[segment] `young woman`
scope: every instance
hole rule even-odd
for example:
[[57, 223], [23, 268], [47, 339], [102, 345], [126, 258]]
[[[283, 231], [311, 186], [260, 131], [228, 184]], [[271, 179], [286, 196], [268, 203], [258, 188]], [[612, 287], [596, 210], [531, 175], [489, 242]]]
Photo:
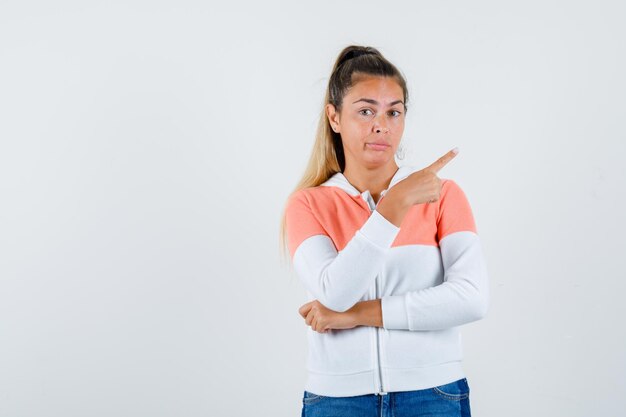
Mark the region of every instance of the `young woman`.
[[397, 68], [372, 47], [348, 46], [339, 54], [330, 77], [313, 151], [303, 178], [287, 199], [281, 230], [283, 250], [287, 247], [296, 273], [304, 284], [311, 300], [298, 310], [308, 326], [308, 377], [303, 394], [303, 416], [441, 416], [470, 416], [469, 387], [462, 365], [461, 325], [481, 319], [486, 315], [489, 297], [487, 272], [471, 208], [463, 191], [454, 180], [437, 178], [437, 174], [458, 152], [455, 148], [424, 169], [397, 165], [394, 158], [403, 134], [408, 94], [405, 80]]

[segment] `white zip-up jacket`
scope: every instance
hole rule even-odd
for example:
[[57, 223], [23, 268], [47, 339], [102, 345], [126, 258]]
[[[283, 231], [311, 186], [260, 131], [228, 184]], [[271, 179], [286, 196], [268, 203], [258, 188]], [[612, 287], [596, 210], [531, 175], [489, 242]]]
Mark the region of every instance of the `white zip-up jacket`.
[[[306, 391], [325, 396], [351, 396], [431, 388], [464, 378], [462, 343], [459, 326], [484, 318], [488, 308], [489, 293], [487, 271], [471, 208], [463, 190], [452, 180], [443, 178], [440, 198], [436, 202], [410, 206], [399, 228], [378, 212], [369, 191], [359, 192], [342, 173], [337, 173], [320, 185], [300, 190], [289, 197], [286, 209], [286, 221], [288, 245], [295, 271], [305, 286], [310, 301], [315, 299], [331, 310], [344, 312], [360, 301], [381, 298], [383, 327], [360, 326], [350, 329], [333, 329], [324, 334], [307, 329], [308, 346]], [[404, 166], [398, 169], [386, 190], [381, 193], [381, 200], [391, 187], [419, 168]]]

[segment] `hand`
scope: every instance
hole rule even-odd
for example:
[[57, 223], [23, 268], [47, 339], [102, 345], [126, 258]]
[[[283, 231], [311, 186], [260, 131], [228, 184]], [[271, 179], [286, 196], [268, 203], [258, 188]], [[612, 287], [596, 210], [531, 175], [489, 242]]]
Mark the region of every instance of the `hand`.
[[326, 307], [317, 300], [314, 300], [303, 305], [299, 309], [299, 314], [306, 319], [306, 324], [311, 326], [312, 329], [320, 333], [326, 333], [331, 329], [349, 329], [357, 326], [354, 315], [352, 314], [351, 310], [344, 312], [337, 312]]
[[394, 197], [401, 198], [407, 206], [423, 203], [431, 203], [439, 200], [441, 189], [441, 179], [436, 174], [451, 160], [458, 154], [458, 149], [455, 153], [455, 149], [451, 150], [427, 167], [411, 174], [391, 188], [389, 192], [393, 193]]

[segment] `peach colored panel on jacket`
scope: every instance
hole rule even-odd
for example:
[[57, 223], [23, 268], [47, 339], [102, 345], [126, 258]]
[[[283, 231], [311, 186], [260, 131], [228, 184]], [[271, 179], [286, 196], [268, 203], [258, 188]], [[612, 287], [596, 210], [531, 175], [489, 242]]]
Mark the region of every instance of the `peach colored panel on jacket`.
[[[372, 214], [368, 205], [359, 194], [351, 195], [341, 188], [333, 186], [319, 186], [300, 190], [290, 196], [286, 209], [286, 222], [289, 251], [292, 257], [300, 244], [306, 239], [312, 236], [322, 234], [331, 238], [338, 252], [342, 250]], [[439, 240], [451, 233], [467, 230], [477, 232], [469, 203], [463, 191], [453, 180], [443, 178], [440, 198], [437, 202], [426, 204], [415, 204], [407, 212], [392, 247], [415, 244], [438, 246]]]
[[437, 221], [437, 230], [438, 242], [449, 234], [460, 231], [470, 231], [477, 233], [475, 222], [469, 202], [465, 194], [458, 184], [451, 179], [447, 179], [442, 182], [442, 187], [439, 202], [439, 211]]
[[300, 190], [292, 195], [286, 208], [286, 223], [289, 249], [292, 257], [301, 242], [314, 235], [323, 234], [330, 237], [338, 251], [342, 250], [369, 217], [370, 211], [367, 205], [360, 195], [352, 196], [343, 190], [336, 187], [319, 186]]
[[437, 215], [437, 202], [426, 204], [417, 204], [410, 207], [405, 216], [400, 226], [400, 231], [393, 242], [392, 247], [416, 244], [434, 246], [438, 246], [436, 221]]

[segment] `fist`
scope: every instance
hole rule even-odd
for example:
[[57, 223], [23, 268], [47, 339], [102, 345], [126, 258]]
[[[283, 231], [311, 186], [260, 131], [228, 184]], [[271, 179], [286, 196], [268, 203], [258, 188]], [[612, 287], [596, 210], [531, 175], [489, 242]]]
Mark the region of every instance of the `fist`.
[[348, 329], [356, 326], [355, 318], [352, 309], [345, 312], [338, 312], [329, 309], [317, 300], [314, 300], [303, 305], [299, 309], [299, 314], [304, 318], [307, 325], [311, 326], [312, 329], [320, 333], [326, 333], [332, 329]]

